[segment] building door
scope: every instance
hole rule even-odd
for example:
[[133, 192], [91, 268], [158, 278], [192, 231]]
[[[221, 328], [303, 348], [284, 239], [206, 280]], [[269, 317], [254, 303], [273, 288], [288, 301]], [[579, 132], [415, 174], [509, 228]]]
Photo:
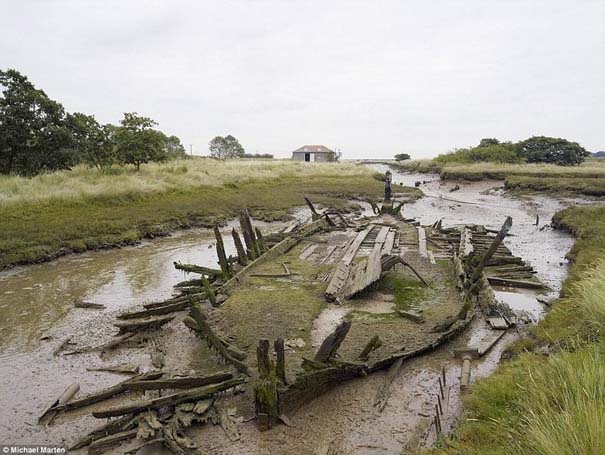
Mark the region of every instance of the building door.
[[310, 158], [310, 153], [305, 153], [305, 157], [304, 160], [305, 162], [309, 162], [311, 161]]

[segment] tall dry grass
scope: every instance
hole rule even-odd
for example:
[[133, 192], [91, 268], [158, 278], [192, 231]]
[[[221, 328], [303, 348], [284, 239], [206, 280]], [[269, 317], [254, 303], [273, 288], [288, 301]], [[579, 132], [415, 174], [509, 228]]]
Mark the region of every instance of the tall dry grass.
[[221, 186], [227, 184], [238, 184], [252, 181], [281, 179], [290, 177], [335, 176], [356, 176], [367, 175], [372, 172], [366, 167], [348, 163], [306, 163], [283, 160], [241, 160], [221, 161], [210, 159], [197, 158], [161, 164], [145, 164], [138, 173], [130, 168], [112, 168], [106, 174], [84, 166], [77, 166], [73, 170], [44, 174], [31, 178], [12, 176], [0, 176], [0, 205], [5, 206], [12, 204], [44, 201], [50, 199], [78, 199], [97, 196], [117, 196], [130, 193], [149, 193], [191, 189], [203, 186]]

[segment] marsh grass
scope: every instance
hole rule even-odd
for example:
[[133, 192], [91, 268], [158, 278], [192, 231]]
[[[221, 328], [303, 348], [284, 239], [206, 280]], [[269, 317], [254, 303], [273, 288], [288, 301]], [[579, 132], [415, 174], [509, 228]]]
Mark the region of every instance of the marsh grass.
[[348, 163], [304, 163], [285, 160], [232, 160], [222, 161], [205, 158], [196, 158], [162, 164], [145, 164], [138, 173], [130, 167], [115, 167], [103, 172], [80, 165], [71, 170], [42, 174], [32, 178], [13, 176], [0, 176], [0, 206], [23, 203], [43, 202], [52, 199], [61, 199], [71, 201], [97, 197], [108, 198], [121, 197], [129, 195], [141, 195], [173, 191], [191, 190], [201, 187], [235, 186], [257, 181], [272, 181], [286, 178], [329, 177], [355, 177], [371, 175], [369, 168]]
[[[284, 161], [220, 161], [199, 159], [143, 167], [140, 173], [119, 169], [109, 175], [83, 168], [74, 169], [73, 174], [63, 172], [26, 179], [15, 177], [4, 178], [1, 195], [4, 201], [0, 206], [0, 269], [17, 264], [48, 260], [64, 254], [134, 243], [142, 238], [165, 234], [176, 229], [198, 226], [210, 226], [235, 216], [241, 208], [248, 207], [253, 217], [267, 221], [287, 218], [289, 209], [304, 204], [303, 195], [308, 193], [315, 203], [346, 209], [348, 203], [343, 199], [378, 198], [383, 194], [383, 185], [372, 177], [372, 172], [368, 168], [345, 164], [309, 164]], [[421, 194], [415, 189], [396, 186], [393, 191], [409, 193], [412, 198]]]

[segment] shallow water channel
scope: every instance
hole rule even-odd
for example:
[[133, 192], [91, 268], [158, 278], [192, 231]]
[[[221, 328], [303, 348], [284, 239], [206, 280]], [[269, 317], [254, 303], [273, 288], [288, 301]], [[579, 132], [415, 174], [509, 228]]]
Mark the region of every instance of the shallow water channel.
[[[76, 423], [70, 426], [58, 425], [48, 428], [36, 425], [37, 416], [73, 381], [80, 382], [84, 391], [96, 390], [122, 379], [109, 373], [86, 374], [87, 359], [77, 366], [59, 356], [54, 358], [53, 350], [70, 335], [77, 346], [98, 345], [110, 337], [111, 327], [100, 320], [143, 301], [158, 301], [171, 295], [173, 286], [185, 276], [173, 267], [173, 261], [216, 267], [213, 234], [207, 229], [196, 229], [141, 243], [137, 246], [70, 256], [48, 263], [17, 268], [0, 274], [0, 441], [25, 444], [42, 443], [62, 443], [62, 439], [74, 440], [73, 432], [84, 432]], [[204, 437], [215, 448], [211, 453], [312, 453], [399, 454], [404, 447], [430, 444], [434, 438], [429, 432], [414, 430], [432, 418], [433, 398], [439, 374], [445, 368], [450, 392], [444, 424], [446, 428], [454, 422], [460, 407], [458, 388], [459, 365], [449, 352], [453, 347], [480, 344], [489, 333], [483, 321], [475, 321], [466, 335], [433, 353], [407, 362], [394, 382], [392, 396], [381, 414], [370, 404], [384, 373], [347, 383], [301, 409], [292, 419], [294, 427], [280, 426], [260, 436], [252, 423], [241, 425], [242, 440], [232, 446], [218, 428], [203, 429]], [[427, 181], [420, 186], [426, 196], [404, 207], [403, 215], [429, 225], [441, 218], [444, 226], [475, 223], [498, 229], [508, 215], [513, 217], [512, 235], [504, 240], [514, 254], [523, 258], [535, 268], [538, 278], [553, 289], [545, 299], [556, 296], [567, 271], [565, 256], [574, 241], [569, 235], [550, 229], [551, 216], [563, 207], [580, 202], [540, 196], [515, 198], [504, 195], [499, 182], [459, 183], [461, 190], [450, 192], [455, 182], [442, 182], [434, 175], [395, 173], [393, 183], [413, 186], [415, 181]], [[539, 320], [545, 310], [534, 293], [499, 288], [496, 296], [531, 321]], [[472, 378], [489, 374], [494, 370], [504, 346], [517, 335], [511, 333], [506, 335], [486, 357], [474, 366]], [[335, 325], [346, 313], [341, 306], [321, 314], [328, 325]], [[105, 312], [72, 307], [77, 299], [106, 305]], [[288, 223], [256, 224], [265, 232], [278, 231]], [[234, 222], [223, 230], [228, 254], [235, 253], [229, 232]], [[305, 209], [294, 211], [297, 218], [304, 219], [309, 215]], [[387, 167], [375, 165], [376, 170], [384, 172]], [[536, 227], [536, 214], [541, 221]]]

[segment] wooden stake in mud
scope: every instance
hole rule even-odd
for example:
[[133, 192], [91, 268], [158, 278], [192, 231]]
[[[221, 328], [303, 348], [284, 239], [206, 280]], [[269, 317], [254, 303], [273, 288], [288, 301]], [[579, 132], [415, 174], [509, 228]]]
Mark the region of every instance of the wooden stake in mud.
[[314, 206], [314, 205], [306, 195], [304, 197], [305, 202], [308, 206], [312, 214], [312, 220], [314, 220], [319, 219], [321, 215], [318, 213]]
[[346, 336], [351, 326], [351, 321], [343, 321], [323, 342], [315, 355], [314, 360], [318, 362], [325, 363], [329, 361], [336, 353]]
[[255, 233], [248, 210], [249, 209], [244, 209], [244, 215], [246, 223], [247, 228], [250, 234], [250, 239], [251, 237], [252, 244], [256, 257], [259, 257], [261, 254], [260, 249], [258, 244], [258, 240]]
[[512, 217], [508, 216], [499, 232], [486, 252], [481, 259], [479, 263], [473, 272], [470, 282], [473, 284], [477, 282], [489, 260], [490, 260], [506, 236], [511, 227], [513, 222]]
[[216, 300], [216, 298], [214, 290], [210, 284], [208, 279], [207, 278], [203, 273], [201, 276], [202, 283], [204, 288], [206, 292], [206, 295], [212, 306], [214, 307], [218, 306]]
[[239, 221], [242, 232], [246, 246], [249, 258], [253, 260], [257, 258], [256, 250], [254, 246], [255, 241], [252, 230], [248, 223], [247, 212], [245, 209], [241, 209], [239, 216]]
[[378, 335], [374, 335], [366, 345], [358, 357], [359, 360], [363, 361], [367, 361], [371, 353], [375, 350], [382, 346], [382, 342]]
[[285, 361], [285, 343], [283, 338], [279, 337], [274, 341], [274, 347], [276, 355], [276, 366], [275, 368], [277, 377], [283, 385], [287, 385], [285, 370], [286, 372]]
[[392, 194], [392, 190], [391, 186], [392, 182], [392, 175], [391, 173], [388, 169], [385, 173], [384, 196], [384, 201], [387, 202], [391, 200]]
[[279, 413], [279, 401], [278, 386], [279, 382], [272, 362], [269, 356], [269, 341], [265, 339], [261, 339], [257, 348], [257, 360], [259, 375], [259, 380], [255, 388], [255, 408], [258, 421], [259, 430], [264, 431], [268, 430], [278, 421]]
[[237, 252], [238, 256], [238, 263], [243, 266], [246, 266], [248, 263], [248, 257], [245, 250], [240, 237], [237, 231], [233, 227], [232, 231], [232, 235]]
[[225, 251], [222, 236], [219, 229], [218, 225], [214, 225], [214, 233], [217, 241], [216, 248], [220, 267], [225, 281], [231, 278], [230, 267]]
[[255, 227], [255, 231], [257, 240], [257, 244], [261, 254], [267, 251], [267, 248], [264, 239], [260, 230], [258, 227]]

